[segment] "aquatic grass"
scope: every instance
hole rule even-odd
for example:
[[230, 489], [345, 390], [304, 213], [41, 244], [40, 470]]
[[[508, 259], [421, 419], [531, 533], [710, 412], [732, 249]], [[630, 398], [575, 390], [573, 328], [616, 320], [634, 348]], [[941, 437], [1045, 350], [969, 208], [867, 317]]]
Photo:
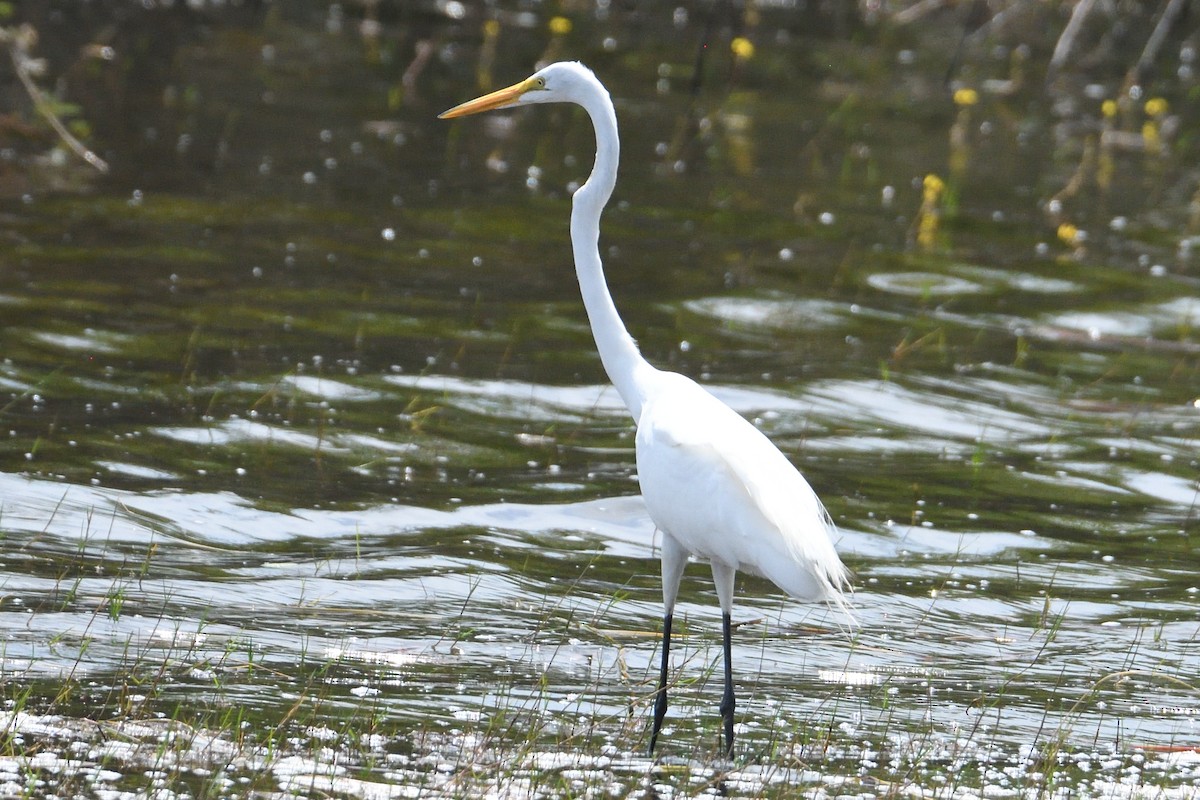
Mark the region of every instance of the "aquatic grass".
[[[543, 791], [570, 798], [656, 785], [686, 794], [721, 789], [737, 797], [785, 797], [803, 786], [845, 789], [856, 787], [896, 797], [923, 786], [936, 786], [948, 797], [969, 796], [986, 782], [984, 775], [998, 763], [1011, 763], [1016, 784], [1040, 797], [1078, 783], [1085, 772], [1075, 769], [1075, 756], [1053, 745], [1014, 761], [1012, 756], [967, 750], [960, 752], [931, 727], [916, 736], [891, 734], [907, 727], [884, 716], [880, 730], [842, 733], [829, 726], [818, 739], [819, 719], [799, 725], [800, 740], [788, 747], [777, 733], [778, 718], [769, 721], [767, 758], [729, 765], [714, 765], [705, 758], [660, 763], [628, 756], [623, 732], [615, 742], [602, 732], [617, 720], [592, 719], [581, 700], [556, 709], [551, 687], [543, 681], [531, 693], [514, 678], [499, 682], [492, 713], [421, 722], [407, 735], [390, 719], [380, 695], [368, 694], [346, 706], [332, 695], [345, 660], [341, 657], [316, 661], [303, 673], [277, 673], [277, 679], [302, 678], [291, 703], [265, 715], [237, 706], [178, 701], [165, 723], [150, 713], [156, 701], [119, 704], [116, 715], [102, 723], [103, 738], [91, 738], [86, 725], [74, 727], [69, 716], [30, 717], [30, 692], [10, 696], [5, 713], [9, 733], [3, 756], [24, 759], [31, 778], [64, 789], [84, 790], [83, 777], [44, 773], [27, 745], [10, 740], [30, 735], [38, 724], [57, 728], [59, 735], [87, 742], [104, 755], [96, 767], [130, 776], [112, 782], [125, 788], [188, 787], [194, 797], [247, 795], [276, 786], [286, 791], [332, 791], [357, 796], [400, 796], [400, 786], [420, 786], [427, 797], [458, 796], [492, 789], [529, 797]], [[145, 673], [135, 666], [143, 654], [130, 653], [132, 674]], [[580, 687], [581, 693], [604, 690], [598, 685]], [[967, 731], [964, 740], [978, 742], [974, 732]]]

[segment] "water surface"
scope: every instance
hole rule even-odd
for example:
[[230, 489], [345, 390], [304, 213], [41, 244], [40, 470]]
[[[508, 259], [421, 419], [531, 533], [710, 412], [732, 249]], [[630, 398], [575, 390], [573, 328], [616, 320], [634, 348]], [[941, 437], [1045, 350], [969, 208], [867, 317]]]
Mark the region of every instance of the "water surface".
[[[1196, 177], [1186, 47], [1176, 41], [1138, 97], [1165, 96], [1179, 132], [1157, 151], [1106, 146], [1105, 128], [1146, 137], [1152, 117], [1120, 87], [1121, 50], [1047, 81], [1014, 65], [1043, 63], [1064, 21], [1050, 14], [1040, 32], [1000, 26], [970, 38], [945, 87], [960, 21], [936, 14], [913, 26], [766, 6], [741, 16], [662, 5], [571, 7], [569, 33], [547, 8], [483, 10], [450, 2], [384, 10], [377, 39], [350, 8], [304, 5], [180, 18], [148, 40], [153, 13], [118, 27], [117, 64], [78, 66], [67, 84], [113, 172], [29, 185], [4, 202], [6, 244], [0, 264], [0, 481], [3, 785], [105, 797], [108, 790], [205, 796], [254, 791], [328, 796], [775, 794], [818, 788], [840, 794], [1195, 796], [1200, 779], [1197, 745], [1197, 462], [1200, 298], [1190, 200]], [[650, 361], [691, 375], [762, 428], [805, 473], [839, 525], [838, 549], [854, 574], [856, 628], [753, 577], [739, 577], [734, 655], [740, 695], [738, 761], [719, 761], [720, 617], [706, 566], [690, 567], [676, 614], [675, 685], [659, 765], [644, 757], [661, 611], [656, 536], [637, 494], [631, 422], [599, 366], [570, 268], [568, 196], [586, 175], [593, 141], [585, 115], [568, 108], [542, 108], [447, 123], [436, 112], [527, 74], [539, 58], [583, 58], [612, 89], [624, 135], [622, 173], [601, 240], [615, 302]], [[37, 19], [51, 69], [68, 72], [78, 43], [67, 19]], [[932, 202], [922, 189], [931, 172], [946, 185]], [[1102, 98], [1122, 100], [1117, 118], [1102, 115]]]

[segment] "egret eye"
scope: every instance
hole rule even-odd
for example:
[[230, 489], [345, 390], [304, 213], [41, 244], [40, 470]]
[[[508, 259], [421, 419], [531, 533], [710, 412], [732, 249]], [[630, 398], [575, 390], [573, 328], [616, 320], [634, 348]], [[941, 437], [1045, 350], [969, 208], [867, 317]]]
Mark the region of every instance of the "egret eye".
[[536, 84], [539, 89], [544, 89], [546, 85], [546, 80], [542, 77], [538, 77], [536, 80]]

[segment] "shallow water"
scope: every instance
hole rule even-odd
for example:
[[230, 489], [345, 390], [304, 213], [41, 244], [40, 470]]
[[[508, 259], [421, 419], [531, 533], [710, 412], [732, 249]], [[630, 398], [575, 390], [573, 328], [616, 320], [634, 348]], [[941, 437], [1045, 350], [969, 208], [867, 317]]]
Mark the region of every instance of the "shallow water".
[[[709, 20], [664, 6], [578, 11], [571, 34], [548, 34], [549, 11], [503, 11], [494, 57], [473, 7], [439, 3], [392, 10], [379, 41], [363, 37], [351, 12], [314, 6], [191, 20], [156, 52], [122, 51], [125, 65], [162, 67], [153, 77], [75, 80], [111, 176], [74, 173], [70, 189], [37, 185], [5, 202], [0, 381], [3, 686], [1, 786], [102, 796], [104, 791], [202, 796], [254, 791], [375, 797], [431, 795], [785, 795], [799, 787], [841, 794], [1195, 796], [1199, 790], [1197, 683], [1200, 588], [1196, 540], [1200, 290], [1193, 254], [1194, 140], [1181, 134], [1157, 153], [1098, 148], [1114, 172], [1055, 202], [1103, 124], [1145, 132], [1140, 106], [1104, 124], [1094, 87], [1115, 94], [1112, 63], [956, 106], [941, 85], [958, 25], [951, 16], [903, 27], [766, 8], [736, 23], [758, 46], [749, 61], [727, 56], [732, 28], [717, 14], [694, 92], [693, 66]], [[766, 431], [807, 475], [840, 527], [838, 549], [854, 574], [856, 630], [824, 608], [790, 601], [761, 579], [739, 577], [734, 656], [739, 688], [738, 762], [719, 761], [720, 619], [706, 567], [691, 567], [680, 598], [672, 704], [657, 766], [644, 756], [661, 610], [655, 535], [637, 495], [630, 420], [599, 367], [570, 268], [566, 223], [569, 193], [586, 174], [592, 136], [581, 114], [549, 107], [446, 124], [433, 118], [444, 107], [523, 76], [545, 54], [584, 58], [612, 88], [624, 134], [621, 182], [604, 224], [607, 269], [617, 305], [650, 361], [691, 375]], [[1042, 52], [1058, 34], [999, 31], [969, 42], [957, 79], [974, 86], [1009, 75], [1016, 44]], [[1188, 131], [1191, 75], [1167, 69], [1144, 93], [1166, 95]], [[946, 178], [933, 238], [919, 242], [925, 174]], [[46, 18], [41, 43], [57, 68], [76, 34]], [[117, 84], [127, 93], [119, 114], [105, 104]]]

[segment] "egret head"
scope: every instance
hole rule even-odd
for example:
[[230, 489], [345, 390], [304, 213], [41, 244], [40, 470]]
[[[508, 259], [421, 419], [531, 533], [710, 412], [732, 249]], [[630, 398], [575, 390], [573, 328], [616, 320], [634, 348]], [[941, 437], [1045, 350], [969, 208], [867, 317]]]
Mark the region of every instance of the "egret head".
[[578, 62], [556, 62], [541, 69], [521, 82], [451, 108], [438, 116], [443, 119], [459, 117], [491, 110], [536, 103], [565, 102], [579, 102], [581, 88], [598, 83], [591, 71]]

